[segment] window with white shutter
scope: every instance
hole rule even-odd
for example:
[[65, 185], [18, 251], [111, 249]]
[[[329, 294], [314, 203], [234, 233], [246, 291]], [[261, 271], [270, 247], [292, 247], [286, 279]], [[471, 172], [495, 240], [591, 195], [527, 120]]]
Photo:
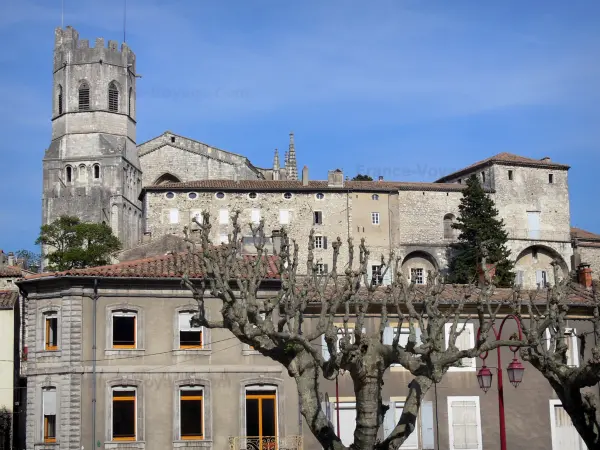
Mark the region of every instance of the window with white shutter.
[[195, 312], [179, 312], [179, 349], [203, 349], [203, 327], [193, 327], [191, 324], [191, 319]]
[[169, 210], [169, 220], [171, 224], [175, 224], [179, 223], [179, 213], [178, 209], [174, 208]]
[[561, 404], [560, 400], [552, 399], [550, 402], [550, 416], [551, 426], [552, 450], [587, 450], [587, 448], [574, 426], [570, 417]]
[[[343, 444], [348, 447], [354, 442], [354, 433], [356, 425], [356, 402], [341, 402], [338, 404], [332, 401], [332, 424], [337, 432]], [[338, 413], [341, 426], [338, 429], [337, 419]], [[339, 406], [339, 411], [336, 410]]]
[[[391, 324], [384, 329], [383, 344], [388, 345], [392, 345], [395, 336], [397, 331], [397, 323], [389, 323]], [[398, 342], [400, 346], [405, 347], [408, 343], [410, 333], [410, 329], [407, 323], [402, 325], [404, 325], [400, 330], [400, 337]], [[415, 326], [416, 344], [417, 346], [421, 344], [420, 336], [421, 332], [420, 328], [416, 324]], [[403, 369], [401, 364], [392, 364], [391, 367]]]
[[56, 406], [57, 399], [56, 392], [56, 388], [47, 388], [42, 391], [43, 427], [43, 443], [55, 443], [57, 436]]
[[258, 209], [252, 209], [251, 214], [251, 220], [253, 224], [259, 224], [260, 222], [260, 210]]
[[290, 220], [290, 212], [287, 210], [280, 210], [280, 224], [285, 225], [289, 224]]
[[227, 224], [229, 221], [229, 213], [227, 209], [221, 209], [219, 212], [219, 223], [223, 225], [223, 224]]
[[[457, 336], [455, 344], [459, 350], [467, 350], [473, 348], [475, 345], [474, 325], [471, 323], [467, 323], [463, 330], [463, 323], [459, 322], [457, 325], [457, 333], [463, 331]], [[463, 358], [456, 364], [458, 365], [449, 368], [450, 371], [472, 371], [476, 370], [476, 363], [475, 358]], [[448, 347], [452, 323], [445, 323], [445, 333], [446, 347]]]
[[450, 450], [461, 450], [465, 449], [472, 450], [482, 450], [482, 439], [479, 397], [448, 397], [449, 445]]
[[[566, 355], [567, 359], [566, 363], [568, 366], [577, 367], [579, 366], [579, 359], [578, 340], [575, 328], [565, 328], [564, 335], [564, 339], [567, 346], [567, 350]], [[549, 350], [552, 343], [552, 337], [549, 329], [546, 329], [545, 332], [546, 346]], [[556, 347], [556, 341], [554, 347]]]
[[[384, 437], [387, 438], [393, 430], [400, 419], [403, 411], [404, 401], [390, 401], [389, 408], [386, 413], [384, 419]], [[420, 422], [417, 416], [414, 430], [413, 431], [401, 446], [401, 450], [410, 449], [418, 450], [419, 448]]]

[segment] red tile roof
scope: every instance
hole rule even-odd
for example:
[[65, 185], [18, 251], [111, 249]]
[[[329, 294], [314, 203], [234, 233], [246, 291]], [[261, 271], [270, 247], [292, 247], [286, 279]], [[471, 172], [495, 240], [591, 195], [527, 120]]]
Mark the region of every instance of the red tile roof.
[[470, 172], [477, 168], [493, 164], [511, 165], [520, 166], [554, 169], [563, 170], [567, 170], [571, 167], [567, 165], [556, 163], [548, 159], [533, 159], [505, 152], [503, 152], [470, 165], [460, 170], [445, 176], [437, 180], [437, 182], [444, 182], [457, 177], [462, 174]]
[[195, 181], [176, 183], [167, 183], [159, 185], [146, 186], [143, 191], [194, 190], [254, 191], [268, 191], [272, 192], [301, 191], [315, 192], [320, 191], [345, 191], [392, 192], [403, 190], [432, 191], [461, 191], [467, 186], [463, 185], [442, 183], [426, 183], [391, 181], [345, 181], [343, 187], [337, 187], [329, 186], [327, 180], [310, 180], [306, 186], [299, 180], [200, 180]]
[[22, 274], [22, 270], [20, 267], [16, 266], [4, 266], [0, 267], [0, 277], [20, 277]]
[[14, 291], [6, 290], [0, 290], [0, 309], [13, 309], [14, 305], [18, 298], [18, 292]]
[[[188, 262], [188, 252], [182, 252], [180, 253], [163, 255], [109, 265], [82, 269], [74, 269], [58, 272], [50, 272], [25, 276], [23, 280], [31, 280], [45, 278], [68, 277], [101, 277], [124, 278], [175, 278], [181, 276]], [[270, 256], [268, 262], [268, 270], [266, 279], [277, 279], [279, 275], [276, 263], [276, 257]], [[200, 271], [199, 257], [195, 254], [192, 261], [192, 269], [190, 273], [190, 277], [195, 278], [201, 278], [203, 274]], [[247, 255], [243, 257], [248, 260], [256, 258], [251, 255]]]
[[571, 227], [571, 234], [573, 238], [576, 238], [584, 240], [596, 240], [600, 241], [600, 234], [593, 233], [576, 227]]

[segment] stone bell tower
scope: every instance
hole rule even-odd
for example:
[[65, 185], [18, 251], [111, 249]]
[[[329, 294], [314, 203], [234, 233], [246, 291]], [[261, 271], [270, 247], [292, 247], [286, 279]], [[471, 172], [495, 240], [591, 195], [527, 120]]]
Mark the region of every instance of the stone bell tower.
[[88, 40], [80, 39], [76, 30], [69, 26], [56, 29], [54, 50], [52, 108], [52, 139], [43, 159], [43, 224], [48, 224], [63, 215], [77, 216], [83, 221], [109, 224], [126, 249], [133, 246], [141, 239], [142, 206], [138, 198], [141, 188], [141, 171], [136, 148], [136, 68], [135, 55], [124, 42], [119, 49], [117, 41], [108, 41], [107, 47], [102, 38], [97, 38], [93, 47]]

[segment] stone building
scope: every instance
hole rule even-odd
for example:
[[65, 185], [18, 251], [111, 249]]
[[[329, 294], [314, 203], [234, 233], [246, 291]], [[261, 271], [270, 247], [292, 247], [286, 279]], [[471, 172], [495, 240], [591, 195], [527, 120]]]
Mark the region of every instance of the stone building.
[[[96, 268], [32, 275], [18, 282], [27, 300], [27, 344], [29, 352], [27, 391], [27, 450], [98, 448], [163, 450], [168, 449], [259, 449], [317, 450], [321, 448], [300, 416], [296, 384], [283, 367], [238, 341], [228, 330], [192, 328], [189, 320], [196, 307], [189, 291], [182, 287], [179, 277], [187, 259], [183, 254], [171, 254]], [[415, 431], [403, 448], [414, 450], [484, 448], [493, 447], [498, 441], [496, 387], [485, 396], [479, 388], [475, 373], [482, 362], [473, 359], [449, 370], [440, 384], [430, 390], [422, 403]], [[578, 436], [547, 381], [534, 369], [525, 363], [525, 378], [520, 388], [505, 387], [508, 445], [511, 450], [581, 449]], [[351, 443], [355, 420], [355, 394], [348, 374], [341, 374], [337, 381], [320, 380], [321, 388], [327, 393], [324, 408], [344, 443]], [[378, 434], [383, 437], [401, 414], [411, 374], [396, 365], [385, 372], [383, 399], [391, 407]], [[587, 289], [574, 289], [569, 298], [571, 308], [568, 362], [575, 365], [592, 354], [589, 345], [581, 356], [576, 334], [589, 330], [591, 324], [581, 319], [588, 313], [584, 305], [590, 295]], [[262, 284], [263, 296], [275, 295], [280, 284], [273, 262]], [[477, 329], [470, 321], [457, 345], [461, 348], [473, 346]], [[315, 303], [303, 323], [306, 330], [313, 329], [321, 311]], [[220, 301], [212, 298], [205, 299], [211, 320], [219, 320]], [[365, 323], [366, 333], [379, 332], [379, 317], [373, 313]], [[452, 287], [444, 291], [444, 299], [449, 301], [462, 295]], [[503, 301], [510, 292], [500, 289], [495, 292], [493, 301]], [[384, 342], [390, 342], [395, 324], [390, 322], [384, 334]], [[313, 345], [327, 357], [327, 346], [318, 339]], [[278, 443], [276, 447], [257, 444], [257, 437]], [[498, 367], [495, 355], [489, 355], [488, 366]], [[504, 368], [511, 353], [503, 350]], [[193, 267], [192, 280], [202, 276]], [[542, 289], [537, 294], [542, 303], [546, 294]], [[408, 334], [408, 329], [402, 329], [400, 343]], [[508, 323], [507, 335], [514, 331]]]

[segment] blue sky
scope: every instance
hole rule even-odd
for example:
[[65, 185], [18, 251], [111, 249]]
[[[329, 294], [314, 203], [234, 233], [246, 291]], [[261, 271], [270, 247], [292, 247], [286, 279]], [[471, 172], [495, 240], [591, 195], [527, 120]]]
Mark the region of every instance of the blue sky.
[[[271, 166], [274, 149], [286, 150], [289, 132], [294, 131], [299, 165], [309, 165], [311, 178], [325, 178], [328, 169], [342, 168], [346, 174], [385, 172], [386, 177], [411, 181], [431, 181], [455, 169], [503, 151], [535, 158], [546, 156], [569, 165], [572, 225], [600, 233], [600, 211], [598, 207], [600, 154], [600, 2], [571, 0], [500, 1], [426, 0], [328, 1], [224, 0], [127, 0], [127, 42], [137, 55], [138, 81], [138, 144], [168, 130], [250, 157], [257, 166]], [[50, 142], [51, 87], [54, 28], [61, 25], [61, 0], [3, 0], [0, 4], [0, 38], [4, 44], [0, 56], [0, 170], [3, 196], [0, 211], [0, 249], [34, 248], [41, 218], [42, 157]], [[123, 0], [65, 0], [64, 24], [74, 26], [83, 38], [123, 39]]]

